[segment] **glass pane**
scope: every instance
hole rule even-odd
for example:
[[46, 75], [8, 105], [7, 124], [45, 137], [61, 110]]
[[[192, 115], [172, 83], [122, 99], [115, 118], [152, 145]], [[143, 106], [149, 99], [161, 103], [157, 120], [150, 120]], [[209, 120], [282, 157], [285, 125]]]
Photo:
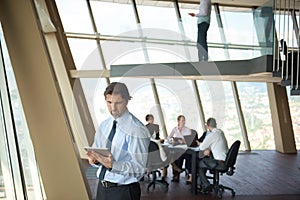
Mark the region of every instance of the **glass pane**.
[[273, 6], [262, 6], [264, 7], [260, 7], [253, 10], [253, 19], [256, 29], [259, 43], [262, 48], [261, 49], [263, 55], [273, 54], [273, 44], [274, 38], [273, 40], [274, 35], [273, 31], [274, 23]]
[[86, 1], [80, 0], [56, 0], [56, 2], [59, 13], [64, 29], [65, 32], [86, 33], [94, 33], [90, 17], [88, 10]]
[[227, 140], [229, 147], [236, 139], [240, 140], [242, 144], [240, 148], [242, 149], [244, 148], [242, 136], [238, 117], [231, 84], [230, 82], [220, 81], [208, 81], [202, 80], [197, 82], [202, 104], [204, 111], [205, 116], [205, 120], [211, 117], [215, 118], [217, 122], [217, 127], [223, 130]]
[[104, 41], [100, 43], [102, 44], [101, 45], [105, 62], [108, 68], [110, 68], [110, 65], [115, 64], [141, 64], [146, 63], [145, 58], [145, 56], [142, 48], [142, 44], [138, 42], [133, 42], [113, 41]]
[[251, 149], [255, 150], [258, 149], [266, 149], [275, 150], [275, 145], [274, 138], [270, 108], [268, 96], [267, 91], [266, 83], [258, 83], [239, 82], [237, 85], [239, 93], [242, 109], [244, 116], [247, 130], [248, 134], [248, 138], [250, 143]]
[[150, 79], [142, 78], [122, 78], [118, 81], [125, 83], [127, 86], [132, 97], [132, 99], [130, 100], [128, 105], [129, 111], [133, 113], [139, 120], [145, 124], [146, 124], [145, 117], [149, 113], [153, 114], [155, 119], [155, 123], [160, 125], [161, 129], [163, 125], [160, 122], [158, 114], [158, 109], [156, 104], [155, 103], [154, 96], [152, 90]]
[[184, 57], [183, 55], [178, 55], [177, 52], [171, 52], [166, 49], [155, 49], [147, 48], [151, 64], [152, 63], [165, 63], [182, 62], [187, 62]]
[[252, 58], [261, 56], [261, 51], [257, 50], [249, 50], [233, 49], [229, 49], [230, 59], [231, 60], [237, 60], [252, 59]]
[[[185, 33], [188, 38], [196, 42], [197, 38], [197, 17], [192, 17], [187, 13], [198, 13], [199, 11], [199, 5], [191, 4], [187, 4], [181, 3], [180, 6], [180, 10]], [[221, 40], [220, 33], [217, 22], [215, 11], [213, 6], [212, 5], [211, 15], [211, 19], [210, 26], [207, 33], [207, 39], [208, 43], [212, 42], [213, 43], [219, 43], [223, 42]]]
[[[166, 125], [168, 135], [176, 125], [177, 127], [177, 119], [178, 115], [184, 115], [186, 118], [186, 126], [192, 129], [195, 129], [200, 135], [202, 130], [199, 114], [195, 109], [197, 108], [197, 104], [194, 92], [190, 81], [186, 80], [161, 79], [160, 79], [155, 79], [162, 109]], [[196, 112], [190, 112], [194, 110]]]
[[209, 51], [208, 57], [209, 55], [209, 60], [216, 61], [221, 61], [228, 60], [228, 58], [227, 58], [225, 53], [226, 49], [222, 48], [208, 48], [208, 53]]
[[[160, 38], [174, 40], [174, 39], [181, 40], [182, 36], [177, 33], [180, 33], [178, 25], [178, 21], [176, 15], [175, 8], [174, 8], [171, 3], [171, 7], [164, 7], [154, 6], [138, 5], [137, 7], [141, 23], [141, 25], [144, 31], [144, 36], [146, 36], [152, 38]], [[174, 32], [174, 34], [170, 34], [167, 32]], [[164, 31], [167, 30], [169, 31]]]
[[[34, 153], [34, 151], [27, 124], [23, 110], [21, 101], [13, 71], [7, 50], [5, 44], [1, 37], [1, 44], [3, 44], [4, 50], [3, 57], [4, 55], [4, 62], [5, 68], [8, 84], [8, 90], [10, 97], [12, 113], [13, 118], [13, 122], [11, 122], [13, 125], [17, 134], [16, 134], [21, 160], [18, 164], [16, 160], [12, 159], [12, 163], [14, 163], [13, 168], [14, 173], [18, 174], [19, 177], [15, 178], [17, 191], [18, 192], [22, 191], [22, 186], [17, 184], [19, 183], [18, 179], [22, 176], [20, 176], [18, 166], [22, 163], [22, 171], [24, 176], [24, 180], [26, 189], [26, 193], [29, 199], [43, 199], [41, 180], [40, 178], [38, 169]], [[16, 147], [9, 146], [9, 149], [17, 151]], [[12, 146], [12, 140], [7, 142]], [[8, 138], [14, 140], [16, 138]], [[13, 133], [9, 133], [13, 135]]]
[[77, 70], [89, 70], [104, 69], [103, 65], [101, 61], [99, 52], [97, 46], [96, 41], [92, 40], [76, 39], [69, 38], [68, 41], [71, 51], [75, 64]]
[[101, 79], [93, 78], [81, 78], [80, 80], [85, 96], [87, 103], [93, 122], [95, 129], [97, 129], [101, 122], [109, 116], [109, 114], [107, 110], [106, 103], [103, 94], [105, 90], [106, 86], [107, 88], [106, 80], [102, 78]]
[[289, 103], [290, 110], [292, 122], [292, 124], [294, 132], [295, 141], [296, 145], [296, 149], [300, 150], [300, 108], [300, 100], [299, 96], [291, 96], [288, 88], [287, 86], [287, 91]]
[[112, 3], [108, 2], [96, 1], [91, 1], [91, 5], [98, 32], [103, 35], [122, 35], [137, 36], [137, 32], [131, 30], [136, 30], [137, 28], [136, 21], [133, 10], [133, 6], [129, 4]]
[[[282, 38], [285, 42], [286, 41], [288, 47], [297, 47], [297, 41], [295, 33], [293, 29], [293, 22], [290, 12], [281, 10], [282, 11], [277, 11], [275, 15], [275, 25], [276, 29], [275, 29], [277, 34], [278, 40], [279, 42]], [[299, 20], [297, 23], [299, 24]], [[300, 16], [296, 17], [299, 18], [299, 17]]]
[[235, 10], [228, 10], [231, 8], [225, 8], [227, 7], [220, 6], [220, 12], [224, 28], [227, 43], [237, 44], [258, 45], [258, 41], [255, 26], [254, 26], [252, 10], [250, 8], [248, 9], [244, 8], [240, 9], [241, 8], [235, 8]]
[[[162, 128], [162, 124], [160, 124], [157, 107], [155, 103], [154, 97], [152, 91], [151, 85], [149, 79], [139, 78], [120, 78], [116, 79], [111, 79], [111, 83], [117, 81], [122, 82], [126, 84], [129, 90], [130, 94], [133, 98], [129, 101], [128, 108], [141, 122], [145, 123], [145, 116], [150, 113], [154, 115], [156, 124], [157, 122]], [[84, 79], [80, 79], [85, 95], [92, 118], [96, 129], [102, 121], [110, 116], [110, 115], [107, 109], [105, 100], [103, 94], [107, 85], [105, 79], [96, 79], [88, 78]]]
[[4, 110], [2, 106], [3, 104], [2, 98], [0, 98], [1, 103], [0, 106], [0, 115], [1, 113], [0, 120], [0, 199], [16, 199], [15, 195], [14, 186], [13, 176], [12, 172], [10, 159], [12, 159], [10, 156], [8, 151], [7, 138], [8, 133], [7, 133], [5, 125], [5, 119], [3, 118], [4, 114]]

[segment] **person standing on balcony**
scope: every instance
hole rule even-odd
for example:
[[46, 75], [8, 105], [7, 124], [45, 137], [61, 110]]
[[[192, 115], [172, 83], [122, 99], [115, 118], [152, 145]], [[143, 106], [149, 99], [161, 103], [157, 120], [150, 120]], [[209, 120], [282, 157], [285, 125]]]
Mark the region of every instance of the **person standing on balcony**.
[[198, 55], [199, 61], [207, 61], [208, 59], [208, 55], [207, 36], [207, 32], [209, 28], [210, 24], [211, 6], [211, 0], [201, 0], [200, 2], [199, 11], [197, 14], [193, 13], [189, 13], [189, 15], [193, 17], [197, 17], [198, 31], [197, 43]]

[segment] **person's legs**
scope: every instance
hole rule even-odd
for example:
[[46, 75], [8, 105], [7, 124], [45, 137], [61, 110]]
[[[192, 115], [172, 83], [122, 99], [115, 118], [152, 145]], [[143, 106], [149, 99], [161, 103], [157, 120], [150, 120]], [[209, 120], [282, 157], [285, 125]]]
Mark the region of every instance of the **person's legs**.
[[208, 59], [208, 54], [207, 37], [207, 32], [209, 28], [210, 25], [208, 23], [204, 22], [203, 22], [199, 24], [198, 25], [198, 34], [197, 41], [198, 55], [199, 61], [207, 61]]
[[192, 182], [192, 175], [191, 173], [192, 169], [191, 171], [192, 165], [191, 167], [192, 161], [192, 155], [186, 153], [184, 154], [185, 162], [185, 168], [189, 175], [189, 177], [186, 183], [189, 184]]
[[172, 181], [174, 182], [178, 182], [179, 180], [180, 173], [182, 172], [183, 158], [181, 155], [180, 157], [171, 164], [172, 166], [173, 173], [173, 177]]
[[207, 178], [206, 175], [207, 169], [211, 169], [215, 168], [218, 164], [219, 161], [211, 158], [204, 158], [199, 161], [198, 169], [199, 179], [200, 179], [198, 184], [201, 184], [204, 189], [208, 189], [210, 185], [210, 183]]

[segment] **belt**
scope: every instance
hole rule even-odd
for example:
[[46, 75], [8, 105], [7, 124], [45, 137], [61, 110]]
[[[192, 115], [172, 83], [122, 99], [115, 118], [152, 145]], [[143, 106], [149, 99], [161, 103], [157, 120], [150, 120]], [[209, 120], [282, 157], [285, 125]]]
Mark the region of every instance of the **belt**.
[[107, 188], [116, 187], [125, 186], [129, 186], [139, 183], [137, 182], [136, 182], [128, 184], [123, 184], [115, 183], [103, 180], [101, 180], [100, 183], [102, 186], [102, 187]]

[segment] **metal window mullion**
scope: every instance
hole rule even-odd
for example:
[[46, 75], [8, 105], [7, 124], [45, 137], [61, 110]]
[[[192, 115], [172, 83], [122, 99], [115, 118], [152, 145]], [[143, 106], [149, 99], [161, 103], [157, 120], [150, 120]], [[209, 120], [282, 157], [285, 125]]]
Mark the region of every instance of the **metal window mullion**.
[[[276, 68], [276, 62], [275, 64], [276, 58], [276, 56], [278, 60], [278, 55], [276, 54], [277, 50], [277, 48], [279, 48], [278, 44], [278, 40], [276, 32], [276, 26], [275, 28], [276, 23], [274, 23], [274, 27], [273, 36], [274, 40], [273, 45], [273, 72], [275, 72]], [[278, 1], [274, 0], [275, 3], [274, 4], [273, 10], [274, 16], [274, 21], [276, 22], [277, 17], [276, 16], [276, 12], [277, 2]]]
[[224, 51], [226, 59], [228, 59], [229, 61], [230, 58], [227, 42], [225, 34], [224, 27], [222, 22], [222, 18], [221, 18], [219, 6], [218, 4], [214, 4], [215, 11], [216, 15], [217, 23], [218, 23], [219, 31], [222, 43], [224, 44]]
[[[287, 44], [289, 44], [290, 32], [290, 22], [289, 18], [290, 6], [290, 0], [288, 0], [288, 9], [286, 10], [287, 16], [287, 32], [286, 30], [287, 36], [287, 41], [286, 39], [287, 46], [287, 50], [289, 49], [289, 45]], [[289, 59], [289, 55], [290, 57], [289, 53], [287, 53], [286, 64], [287, 68], [286, 66], [286, 75], [285, 80], [288, 80], [289, 78], [289, 64], [290, 66]]]
[[[291, 10], [291, 15], [293, 23], [293, 28], [295, 32], [295, 35], [299, 35], [299, 31], [298, 24], [296, 16], [296, 11], [295, 7], [293, 7], [295, 8]], [[297, 46], [299, 46], [299, 39], [300, 38], [296, 37]], [[294, 1], [294, 6], [295, 6], [295, 0]], [[293, 35], [294, 37], [294, 34]]]
[[[152, 90], [154, 96], [155, 104], [157, 105], [158, 109], [159, 120], [160, 122], [164, 138], [167, 138], [168, 134], [166, 129], [165, 122], [161, 105], [156, 85], [155, 80], [154, 78], [149, 78]], [[136, 2], [135, 0], [131, 0], [137, 25], [138, 33], [139, 31], [139, 36], [144, 39], [143, 32], [139, 15]], [[144, 40], [141, 44], [142, 46], [143, 52], [145, 59], [146, 63], [150, 63], [150, 60], [145, 41]]]
[[178, 0], [175, 0], [174, 2], [174, 6], [178, 22], [178, 26], [181, 34], [184, 45], [184, 49], [186, 56], [187, 60], [190, 61], [191, 61], [191, 57], [187, 44], [186, 46], [187, 42], [187, 39], [183, 25], [180, 11]]
[[[279, 2], [279, 10], [278, 8], [279, 12], [277, 17], [278, 23], [278, 42], [280, 41], [281, 33], [281, 0]], [[280, 59], [281, 61], [280, 48], [278, 43], [277, 55], [278, 55], [277, 63], [277, 67], [276, 72], [279, 72], [280, 70]], [[276, 3], [277, 5], [277, 0]], [[281, 47], [282, 49], [282, 46]]]
[[237, 112], [241, 129], [244, 142], [245, 148], [247, 151], [251, 151], [251, 148], [250, 143], [248, 139], [248, 136], [246, 127], [244, 118], [240, 101], [238, 91], [237, 86], [235, 81], [234, 81], [232, 82], [231, 82], [233, 93], [234, 98], [237, 110]]
[[[299, 65], [300, 55], [299, 48], [300, 50], [299, 46], [300, 48], [300, 43], [298, 43], [298, 46], [297, 51], [298, 49], [297, 58], [297, 74], [296, 81], [296, 85], [295, 89], [299, 89], [299, 73], [300, 69]], [[298, 18], [299, 16], [299, 20], [298, 27], [299, 25], [298, 29], [299, 31], [300, 24], [300, 8], [297, 10], [299, 10], [298, 13], [299, 11], [299, 15]], [[299, 32], [298, 33], [297, 35], [298, 41], [300, 41], [300, 36]]]
[[[286, 13], [286, 0], [284, 0], [283, 16], [283, 35], [282, 37], [285, 42], [285, 29]], [[282, 65], [283, 67], [286, 63], [286, 69], [288, 65], [287, 60], [287, 55], [285, 55], [285, 60], [283, 61], [282, 59]], [[282, 79], [285, 79], [284, 74], [284, 68], [282, 68], [282, 76], [281, 74]], [[285, 48], [288, 48], [283, 45], [282, 48], [282, 52], [285, 52]], [[286, 43], [287, 45], [287, 40]]]
[[[13, 138], [13, 142], [16, 150], [16, 154], [18, 166], [18, 171], [19, 171], [22, 190], [22, 194], [24, 199], [28, 199], [28, 197], [25, 179], [25, 175], [23, 167], [24, 167], [22, 160], [21, 151], [20, 145], [18, 141], [18, 137], [16, 128], [14, 120], [14, 115], [12, 106], [12, 102], [9, 90], [7, 75], [4, 65], [4, 59], [3, 55], [1, 41], [0, 43], [0, 57], [2, 65], [1, 68], [1, 78], [3, 83], [2, 87], [4, 86], [3, 90], [5, 93], [5, 102], [6, 103], [2, 102], [3, 98], [2, 93], [0, 93], [1, 94], [0, 99], [1, 97], [1, 104], [4, 103], [3, 106], [3, 118], [5, 122], [5, 128], [9, 127], [11, 132], [12, 132]], [[14, 177], [15, 179], [14, 175], [12, 179], [14, 183], [13, 187], [15, 194], [17, 198], [19, 197], [16, 188]], [[11, 165], [13, 164], [11, 158], [9, 161]], [[11, 170], [12, 174], [14, 174], [14, 170]], [[12, 152], [10, 152], [9, 157], [11, 153]], [[7, 135], [6, 136], [8, 139]]]
[[[90, 17], [94, 32], [98, 35], [100, 35], [100, 33], [98, 31], [94, 16], [91, 8], [90, 1], [91, 0], [86, 0], [87, 5], [88, 9], [88, 10]], [[100, 40], [97, 39], [96, 41], [97, 45], [97, 49], [104, 69], [107, 69], [106, 64], [103, 53], [101, 45]], [[111, 84], [110, 83], [110, 79], [108, 76], [106, 79], [105, 77], [107, 85]]]
[[206, 130], [205, 123], [205, 116], [201, 100], [200, 95], [199, 88], [198, 90], [198, 85], [196, 80], [192, 80], [192, 84], [195, 95], [198, 108], [200, 120], [201, 122], [201, 126], [204, 132]]

